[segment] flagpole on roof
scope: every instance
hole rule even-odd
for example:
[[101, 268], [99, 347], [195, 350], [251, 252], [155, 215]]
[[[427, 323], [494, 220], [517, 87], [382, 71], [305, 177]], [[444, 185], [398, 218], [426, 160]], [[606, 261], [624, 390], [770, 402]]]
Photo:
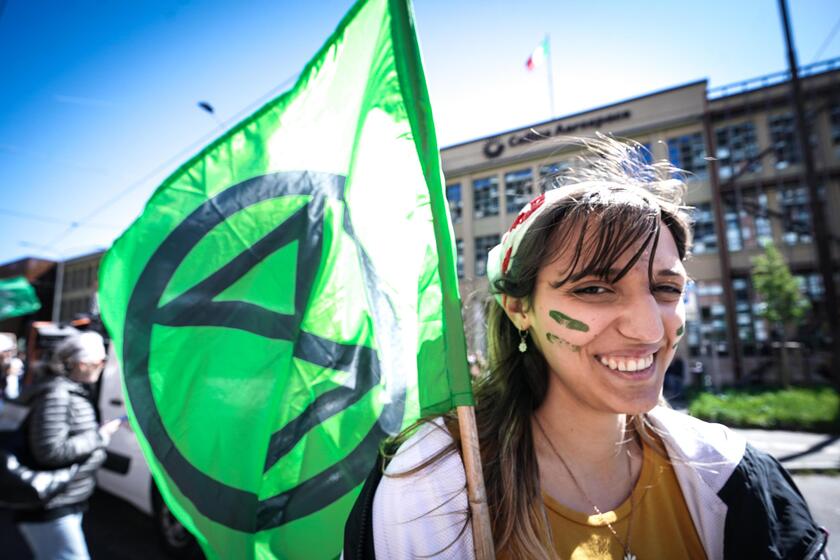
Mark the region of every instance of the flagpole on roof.
[[546, 64], [548, 87], [550, 106], [550, 118], [554, 118], [556, 114], [555, 112], [554, 97], [553, 84], [552, 65], [550, 42], [550, 35], [546, 33], [544, 40], [544, 47], [546, 58]]

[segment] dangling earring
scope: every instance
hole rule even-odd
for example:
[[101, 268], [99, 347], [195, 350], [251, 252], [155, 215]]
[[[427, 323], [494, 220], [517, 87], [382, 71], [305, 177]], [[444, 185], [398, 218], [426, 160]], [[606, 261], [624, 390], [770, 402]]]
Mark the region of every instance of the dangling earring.
[[519, 353], [525, 353], [527, 350], [526, 335], [527, 337], [528, 331], [526, 330], [520, 330], [519, 332], [520, 338], [520, 342], [518, 346]]

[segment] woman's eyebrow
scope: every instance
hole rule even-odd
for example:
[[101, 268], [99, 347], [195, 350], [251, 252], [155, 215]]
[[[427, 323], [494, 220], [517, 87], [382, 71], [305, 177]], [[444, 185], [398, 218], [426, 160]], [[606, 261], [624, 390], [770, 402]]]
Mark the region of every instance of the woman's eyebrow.
[[[623, 271], [616, 268], [610, 268], [602, 271], [580, 271], [572, 275], [567, 280], [574, 283], [587, 278], [613, 278]], [[657, 271], [653, 276], [660, 277], [673, 277], [687, 280], [687, 276], [684, 272], [674, 268], [668, 268]]]
[[682, 279], [686, 279], [687, 278], [686, 274], [678, 270], [671, 268], [667, 269], [661, 269], [654, 275], [658, 276], [673, 277], [678, 277]]
[[597, 271], [587, 270], [580, 271], [572, 275], [568, 281], [575, 282], [591, 277], [600, 279], [605, 278], [612, 278], [618, 275], [622, 270], [614, 268], [609, 268], [609, 269]]

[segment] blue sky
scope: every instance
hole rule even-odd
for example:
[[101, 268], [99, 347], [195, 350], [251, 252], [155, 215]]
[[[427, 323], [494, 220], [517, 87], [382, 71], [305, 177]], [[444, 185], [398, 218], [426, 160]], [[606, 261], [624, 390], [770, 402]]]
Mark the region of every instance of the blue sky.
[[[87, 0], [0, 0], [0, 264], [28, 255], [65, 258], [106, 247], [131, 223], [162, 179], [238, 118], [292, 85], [292, 79], [333, 30], [352, 2], [348, 0], [288, 1], [146, 0], [142, 2]], [[546, 32], [551, 35], [556, 114], [567, 114], [707, 77], [713, 87], [785, 69], [786, 58], [776, 0], [682, 2], [604, 0], [600, 2], [415, 0], [416, 20], [439, 139], [442, 146], [549, 119], [545, 72], [526, 72], [524, 62]], [[836, 0], [789, 1], [800, 65], [840, 56], [840, 9]], [[213, 103], [216, 119], [196, 107], [201, 100]]]

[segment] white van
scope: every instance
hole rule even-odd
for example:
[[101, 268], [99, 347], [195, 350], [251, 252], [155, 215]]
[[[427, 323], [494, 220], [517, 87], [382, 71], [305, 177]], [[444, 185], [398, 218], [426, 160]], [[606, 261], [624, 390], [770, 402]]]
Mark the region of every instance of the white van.
[[[177, 521], [161, 498], [134, 433], [126, 422], [113, 436], [107, 449], [108, 457], [103, 467], [98, 470], [97, 477], [98, 487], [130, 503], [145, 513], [154, 517], [160, 544], [170, 555], [179, 558], [203, 558], [200, 548], [190, 533]], [[118, 361], [111, 346], [106, 364], [101, 379], [99, 393], [99, 405], [102, 422], [126, 415], [124, 397], [122, 391]]]

